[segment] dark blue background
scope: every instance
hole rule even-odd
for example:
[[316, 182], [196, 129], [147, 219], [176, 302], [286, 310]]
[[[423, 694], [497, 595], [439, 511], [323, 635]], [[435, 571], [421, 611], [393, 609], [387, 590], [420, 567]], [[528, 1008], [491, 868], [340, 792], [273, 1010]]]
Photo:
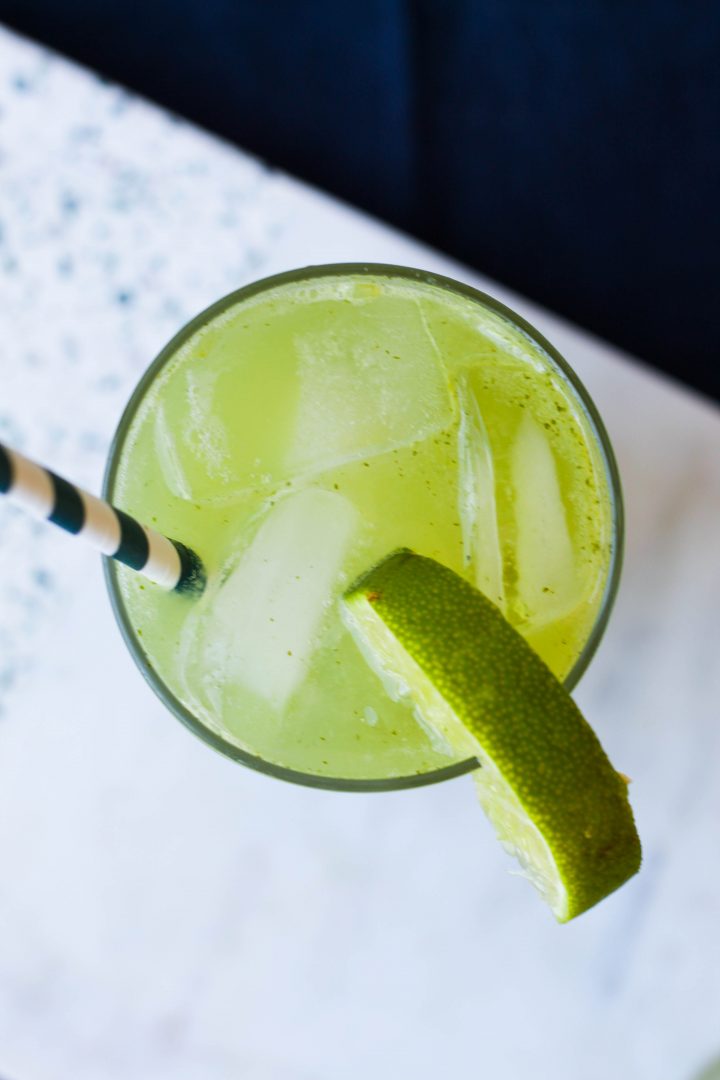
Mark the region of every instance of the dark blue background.
[[365, 0], [359, 4], [331, 0], [148, 0], [0, 0], [0, 18], [250, 149], [408, 230], [720, 398], [720, 362], [717, 323], [720, 82], [720, 3], [713, 0]]

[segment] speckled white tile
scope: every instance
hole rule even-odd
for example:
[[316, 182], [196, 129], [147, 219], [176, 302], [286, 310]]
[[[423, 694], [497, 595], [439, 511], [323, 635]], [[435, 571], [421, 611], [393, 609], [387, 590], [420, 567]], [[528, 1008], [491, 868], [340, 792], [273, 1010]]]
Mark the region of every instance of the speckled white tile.
[[165, 714], [137, 674], [114, 628], [96, 560], [68, 538], [0, 506], [0, 1075], [19, 1080], [361, 1080], [370, 1075], [426, 1080], [481, 1072], [498, 1080], [552, 1076], [557, 1080], [690, 1080], [720, 1047], [720, 866], [716, 857], [720, 832], [720, 418], [718, 411], [521, 298], [27, 42], [0, 30], [0, 437], [97, 489], [113, 427], [139, 374], [185, 319], [244, 281], [293, 266], [344, 259], [401, 262], [461, 276], [504, 299], [538, 325], [580, 371], [605, 417], [621, 462], [628, 509], [628, 548], [623, 588], [606, 641], [577, 693], [614, 759], [634, 779], [633, 798], [646, 851], [645, 870], [631, 885], [573, 925], [556, 928], [527, 885], [512, 878], [464, 780], [417, 792], [361, 797], [307, 791], [261, 777], [214, 755]]

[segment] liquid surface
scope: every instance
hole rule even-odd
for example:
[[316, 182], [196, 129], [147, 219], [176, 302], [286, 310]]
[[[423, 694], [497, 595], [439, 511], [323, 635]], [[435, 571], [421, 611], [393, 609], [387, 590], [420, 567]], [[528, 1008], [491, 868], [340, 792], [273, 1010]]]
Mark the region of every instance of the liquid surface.
[[612, 551], [612, 518], [605, 464], [593, 429], [574, 389], [539, 346], [497, 312], [447, 289], [399, 277], [327, 276], [277, 286], [236, 304], [190, 338], [160, 372], [139, 405], [122, 446], [112, 499], [126, 510], [197, 550], [209, 570], [210, 585], [199, 602], [168, 594], [121, 567], [118, 572], [122, 600], [146, 658], [176, 698], [211, 731], [263, 760], [304, 773], [344, 779], [377, 779], [410, 776], [445, 767], [458, 759], [457, 751], [423, 726], [408, 700], [392, 700], [353, 642], [340, 617], [338, 599], [352, 580], [397, 547], [408, 547], [461, 573], [493, 599], [559, 677], [566, 676], [582, 651], [602, 602]]

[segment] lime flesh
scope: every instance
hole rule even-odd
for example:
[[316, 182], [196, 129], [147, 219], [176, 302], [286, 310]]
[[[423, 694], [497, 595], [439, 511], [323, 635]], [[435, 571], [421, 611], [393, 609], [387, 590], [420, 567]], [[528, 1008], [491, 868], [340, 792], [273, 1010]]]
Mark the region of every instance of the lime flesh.
[[561, 923], [576, 917], [616, 889], [640, 869], [641, 849], [629, 802], [627, 780], [613, 768], [598, 739], [563, 686], [490, 600], [451, 570], [432, 559], [399, 550], [367, 573], [344, 594], [344, 618], [368, 663], [378, 672], [392, 696], [409, 695], [421, 719], [455, 748], [477, 758], [480, 766], [475, 775], [480, 802], [506, 849], [514, 855]]

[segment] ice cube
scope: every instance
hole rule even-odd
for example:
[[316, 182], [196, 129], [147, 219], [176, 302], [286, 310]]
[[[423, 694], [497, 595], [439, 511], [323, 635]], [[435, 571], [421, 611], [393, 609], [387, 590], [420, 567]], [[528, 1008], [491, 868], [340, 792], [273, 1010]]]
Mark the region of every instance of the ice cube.
[[223, 492], [228, 484], [234, 495], [239, 485], [233, 474], [233, 465], [227, 430], [219, 413], [216, 397], [220, 372], [197, 367], [188, 369], [167, 386], [162, 399], [154, 405], [154, 439], [158, 462], [169, 490], [178, 497], [189, 500], [207, 502], [214, 501], [209, 492]]
[[156, 408], [154, 420], [154, 442], [158, 463], [162, 472], [166, 485], [173, 494], [180, 498], [188, 500], [192, 499], [192, 491], [185, 470], [177, 441], [173, 435], [166, 416], [164, 405], [160, 403]]
[[312, 474], [356, 460], [386, 453], [425, 439], [451, 425], [455, 414], [446, 371], [423, 309], [417, 301], [407, 299], [404, 303], [381, 294], [359, 305], [340, 304], [321, 329], [298, 334], [294, 340], [298, 356], [299, 398], [285, 466], [288, 475], [297, 476]]
[[296, 356], [282, 332], [281, 319], [277, 325], [246, 331], [246, 339], [237, 340], [237, 330], [213, 348], [206, 346], [206, 355], [190, 350], [157, 390], [152, 412], [158, 460], [168, 487], [177, 496], [204, 504], [226, 504], [257, 488], [270, 489], [287, 479], [282, 470], [286, 439], [294, 418], [297, 387], [294, 375]]
[[539, 626], [563, 616], [576, 606], [578, 590], [576, 560], [570, 536], [552, 447], [541, 426], [527, 414], [521, 423], [512, 451], [512, 468], [516, 533], [515, 551], [517, 576], [516, 599], [529, 625]]
[[223, 372], [201, 367], [187, 369], [186, 375], [188, 411], [186, 425], [183, 431], [184, 438], [206, 470], [208, 477], [214, 480], [227, 480], [231, 459], [227, 427], [222, 421], [218, 407], [218, 386]]
[[503, 561], [500, 539], [496, 498], [496, 486], [493, 456], [489, 435], [478, 403], [467, 376], [462, 373], [457, 377], [456, 388], [460, 409], [460, 419], [458, 433], [458, 511], [461, 523], [464, 563], [472, 573], [476, 584], [489, 598], [504, 610]]
[[270, 510], [230, 570], [202, 600], [186, 629], [184, 651], [186, 668], [185, 679], [190, 693], [197, 696], [199, 682], [214, 708], [221, 711], [226, 688], [246, 689], [280, 711], [303, 680], [314, 649], [320, 625], [340, 585], [343, 561], [359, 517], [353, 505], [341, 495], [312, 488], [285, 496]]

